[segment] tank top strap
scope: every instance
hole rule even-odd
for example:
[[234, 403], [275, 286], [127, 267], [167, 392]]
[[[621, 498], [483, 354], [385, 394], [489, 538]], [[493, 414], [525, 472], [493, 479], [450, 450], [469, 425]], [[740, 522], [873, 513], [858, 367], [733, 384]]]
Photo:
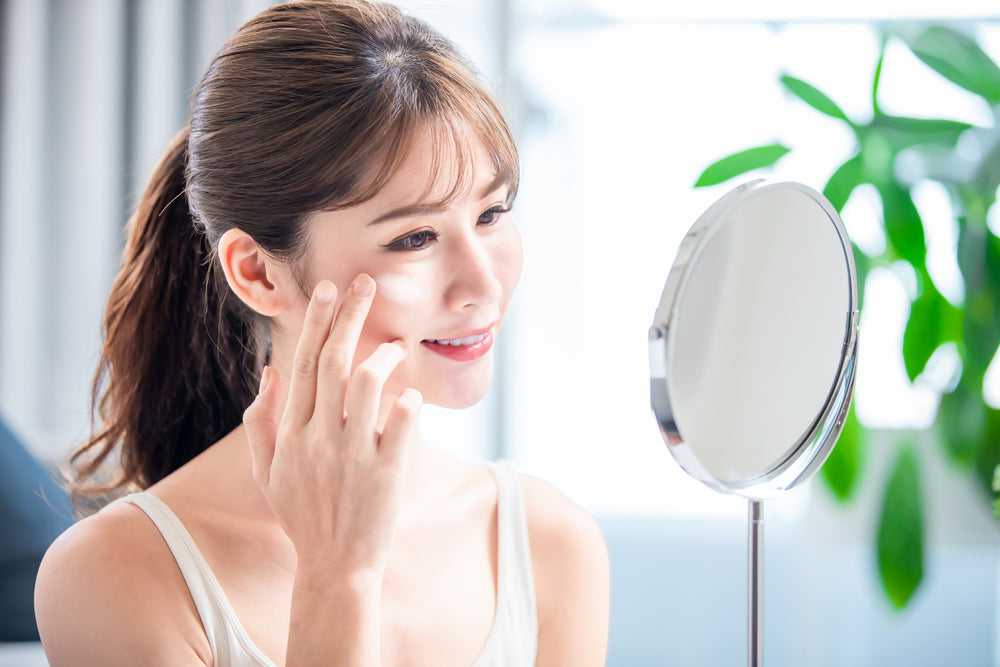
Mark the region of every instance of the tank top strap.
[[513, 463], [506, 459], [487, 464], [497, 481], [498, 493], [497, 521], [498, 525], [497, 605], [494, 631], [477, 663], [475, 667], [519, 665], [534, 665], [537, 651], [538, 628], [535, 589], [528, 531], [525, 499], [519, 475]]
[[147, 515], [159, 531], [171, 552], [186, 583], [199, 615], [217, 666], [246, 665], [273, 667], [273, 663], [250, 639], [231, 606], [220, 585], [191, 536], [180, 520], [164, 502], [148, 492], [139, 492], [122, 497], [118, 502], [127, 502], [136, 506]]

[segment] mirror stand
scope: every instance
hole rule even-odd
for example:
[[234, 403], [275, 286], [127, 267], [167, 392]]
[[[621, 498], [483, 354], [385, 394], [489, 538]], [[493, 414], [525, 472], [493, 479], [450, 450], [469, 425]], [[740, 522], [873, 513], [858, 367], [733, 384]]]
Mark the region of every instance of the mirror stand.
[[763, 627], [763, 533], [762, 500], [750, 499], [748, 503], [748, 572], [747, 663], [748, 667], [763, 667]]

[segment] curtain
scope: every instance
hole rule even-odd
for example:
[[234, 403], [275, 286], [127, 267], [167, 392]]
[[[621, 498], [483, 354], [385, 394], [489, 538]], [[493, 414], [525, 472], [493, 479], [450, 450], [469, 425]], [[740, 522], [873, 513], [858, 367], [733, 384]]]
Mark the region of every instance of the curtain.
[[263, 0], [196, 1], [192, 0], [6, 0], [2, 7], [2, 72], [0, 76], [0, 383], [0, 412], [39, 454], [59, 457], [89, 432], [89, 387], [100, 349], [100, 324], [104, 301], [118, 265], [124, 222], [167, 141], [185, 124], [190, 93], [206, 64], [233, 28], [268, 4]]

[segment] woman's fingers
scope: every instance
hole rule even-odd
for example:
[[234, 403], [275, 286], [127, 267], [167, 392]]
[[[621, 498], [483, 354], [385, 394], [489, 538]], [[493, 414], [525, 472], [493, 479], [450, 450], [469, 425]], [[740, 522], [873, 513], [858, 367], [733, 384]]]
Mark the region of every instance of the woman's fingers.
[[320, 354], [317, 386], [316, 404], [339, 418], [347, 408], [345, 404], [345, 393], [351, 373], [356, 347], [374, 296], [375, 282], [368, 274], [359, 274], [347, 290], [337, 312], [335, 320]]
[[347, 426], [348, 443], [356, 447], [368, 443], [372, 443], [375, 436], [379, 406], [381, 402], [381, 394], [386, 381], [396, 367], [405, 357], [405, 352], [402, 346], [396, 343], [382, 343], [371, 356], [358, 365], [351, 376], [349, 385], [346, 409], [348, 413]]
[[244, 413], [243, 419], [251, 454], [254, 479], [260, 487], [266, 488], [269, 484], [271, 463], [274, 456], [278, 425], [278, 408], [280, 392], [280, 376], [268, 366], [263, 371], [258, 395]]
[[385, 384], [407, 353], [399, 342], [384, 343], [354, 368], [356, 350], [375, 291], [374, 280], [362, 273], [338, 299], [330, 281], [319, 282], [307, 307], [293, 365], [284, 415], [279, 417], [282, 390], [276, 370], [265, 370], [259, 395], [243, 417], [252, 457], [254, 477], [300, 556], [323, 554], [323, 560], [360, 568], [384, 567], [398, 510], [406, 451], [415, 431], [421, 400], [420, 393], [409, 389], [391, 405], [382, 434], [377, 429]]
[[405, 459], [407, 449], [406, 445], [411, 441], [415, 434], [417, 427], [419, 414], [422, 403], [422, 395], [415, 389], [407, 387], [395, 402], [389, 414], [379, 442], [379, 455], [388, 461], [401, 464]]
[[308, 305], [301, 334], [296, 348], [288, 398], [285, 410], [285, 418], [291, 426], [302, 426], [311, 418], [315, 405], [319, 357], [329, 336], [334, 315], [336, 288], [328, 279], [318, 282]]

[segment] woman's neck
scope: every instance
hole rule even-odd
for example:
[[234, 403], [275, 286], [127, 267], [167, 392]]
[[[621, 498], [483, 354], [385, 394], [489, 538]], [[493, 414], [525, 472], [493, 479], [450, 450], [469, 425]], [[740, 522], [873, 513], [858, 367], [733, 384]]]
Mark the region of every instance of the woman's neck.
[[[261, 518], [273, 519], [273, 514], [269, 505], [252, 476], [253, 464], [245, 429], [240, 425], [201, 455], [206, 480], [212, 479], [215, 492], [228, 497], [238, 505], [234, 510]], [[417, 436], [408, 449], [403, 496], [405, 506], [421, 505], [419, 500], [442, 485], [442, 465], [451, 461], [450, 457]]]

